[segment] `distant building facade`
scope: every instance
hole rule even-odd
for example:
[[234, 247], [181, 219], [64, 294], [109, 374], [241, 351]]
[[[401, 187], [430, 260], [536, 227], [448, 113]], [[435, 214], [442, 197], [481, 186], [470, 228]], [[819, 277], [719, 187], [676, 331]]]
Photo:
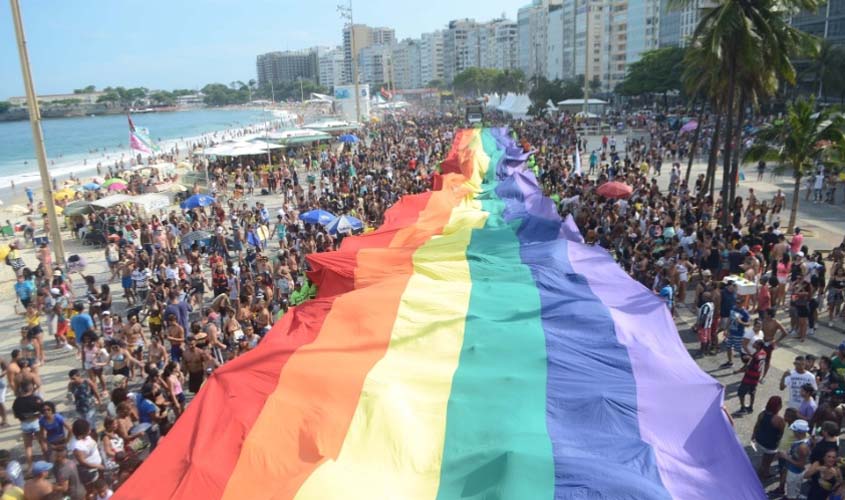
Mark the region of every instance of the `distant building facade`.
[[320, 55], [318, 61], [318, 70], [319, 84], [324, 87], [330, 90], [339, 85], [344, 84], [344, 58], [342, 48], [338, 47], [327, 51]]
[[311, 80], [315, 82], [319, 81], [318, 66], [318, 49], [306, 49], [293, 51], [271, 52], [257, 56], [256, 65], [258, 85], [276, 84], [295, 81], [300, 78]]
[[392, 28], [382, 27], [372, 27], [361, 24], [346, 24], [342, 30], [344, 64], [343, 81], [347, 83], [352, 83], [353, 79], [353, 54], [360, 56], [362, 50], [375, 45], [384, 46], [393, 44], [396, 41], [395, 32]]
[[444, 80], [445, 76], [444, 71], [444, 31], [436, 31], [431, 33], [425, 33], [421, 35], [420, 44], [420, 68], [422, 85], [425, 85], [434, 80]]
[[[82, 93], [78, 94], [74, 93], [68, 94], [45, 94], [37, 96], [39, 102], [47, 104], [54, 103], [58, 101], [78, 100], [80, 104], [96, 104], [98, 99], [107, 93], [103, 92], [93, 92], [91, 93]], [[8, 102], [13, 106], [25, 106], [27, 103], [27, 96], [15, 96], [7, 99]]]

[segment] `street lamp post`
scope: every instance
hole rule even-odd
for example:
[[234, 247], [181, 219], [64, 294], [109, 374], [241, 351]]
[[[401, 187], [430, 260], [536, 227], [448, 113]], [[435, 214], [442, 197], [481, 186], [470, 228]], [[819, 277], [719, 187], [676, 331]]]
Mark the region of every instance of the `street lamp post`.
[[40, 111], [32, 79], [26, 42], [20, 8], [18, 0], [10, 0], [12, 14], [16, 35], [22, 74], [26, 92], [29, 118], [32, 130], [34, 144], [42, 185], [42, 191], [50, 225], [50, 237], [56, 263], [63, 266], [66, 264], [62, 239], [57, 217], [54, 201], [52, 185], [48, 169], [46, 151], [44, 143]]
[[355, 40], [355, 31], [352, 4], [352, 0], [349, 0], [348, 6], [338, 5], [337, 9], [341, 17], [349, 21], [350, 37], [351, 52], [353, 76], [353, 80], [355, 95], [356, 117], [356, 121], [361, 121], [360, 100], [358, 59]]

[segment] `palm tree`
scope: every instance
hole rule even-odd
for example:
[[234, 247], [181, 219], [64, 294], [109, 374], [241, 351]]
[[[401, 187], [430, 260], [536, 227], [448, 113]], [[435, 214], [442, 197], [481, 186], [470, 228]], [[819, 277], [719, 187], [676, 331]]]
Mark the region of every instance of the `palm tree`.
[[[710, 96], [723, 96], [718, 109], [724, 113], [724, 146], [722, 196], [726, 206], [722, 213], [722, 225], [727, 227], [729, 220], [728, 202], [736, 179], [733, 165], [735, 144], [740, 132], [747, 102], [757, 104], [759, 98], [776, 92], [778, 77], [791, 83], [795, 81], [795, 72], [790, 56], [800, 51], [811, 49], [810, 37], [789, 25], [789, 17], [800, 10], [815, 11], [819, 4], [817, 0], [719, 0], [717, 6], [705, 12], [693, 35], [693, 43], [702, 47], [698, 54], [701, 66], [710, 74], [709, 81], [717, 83], [722, 91], [709, 91]], [[677, 0], [673, 3], [682, 5], [690, 0]]]
[[838, 151], [845, 150], [845, 120], [841, 114], [825, 109], [815, 112], [815, 98], [807, 100], [801, 99], [791, 103], [784, 118], [760, 128], [755, 137], [755, 141], [744, 157], [752, 161], [764, 159], [779, 162], [777, 169], [792, 168], [794, 181], [791, 210], [788, 227], [790, 233], [795, 225], [800, 199], [800, 191], [801, 181], [804, 176], [812, 173], [816, 167], [816, 163], [825, 161], [824, 153], [828, 151]]

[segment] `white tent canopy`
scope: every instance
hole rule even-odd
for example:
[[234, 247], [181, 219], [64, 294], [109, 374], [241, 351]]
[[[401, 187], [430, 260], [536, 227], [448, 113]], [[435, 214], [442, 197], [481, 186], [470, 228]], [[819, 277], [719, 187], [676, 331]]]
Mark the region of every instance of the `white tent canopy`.
[[[570, 106], [573, 105], [584, 105], [584, 98], [578, 99], [569, 99], [563, 100], [558, 102], [558, 105]], [[589, 105], [603, 105], [608, 103], [602, 100], [593, 98], [589, 98], [586, 103]]]
[[141, 195], [132, 197], [129, 202], [140, 206], [148, 213], [149, 213], [169, 207], [171, 203], [171, 199], [168, 195], [160, 193], [148, 193]]
[[109, 196], [91, 202], [91, 205], [101, 208], [109, 208], [113, 206], [131, 201], [133, 197], [123, 194], [117, 194]]
[[290, 129], [288, 130], [269, 132], [265, 138], [272, 140], [281, 141], [297, 138], [310, 137], [322, 136], [324, 133], [309, 129]]
[[497, 109], [516, 118], [523, 118], [527, 116], [529, 107], [531, 106], [531, 101], [527, 94], [518, 94], [508, 93], [507, 95]]
[[273, 143], [261, 140], [256, 140], [249, 142], [242, 141], [232, 142], [225, 142], [206, 149], [201, 154], [205, 156], [221, 156], [234, 157], [267, 154], [268, 149], [278, 149], [282, 147], [280, 144]]

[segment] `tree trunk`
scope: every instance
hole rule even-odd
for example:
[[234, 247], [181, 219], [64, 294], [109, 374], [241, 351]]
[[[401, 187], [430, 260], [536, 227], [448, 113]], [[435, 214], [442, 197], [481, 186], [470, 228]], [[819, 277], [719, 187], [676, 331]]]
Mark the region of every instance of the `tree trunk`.
[[730, 176], [732, 153], [732, 142], [734, 138], [734, 133], [733, 129], [734, 121], [734, 107], [736, 80], [736, 55], [731, 55], [731, 61], [729, 71], [728, 93], [726, 103], [725, 117], [726, 117], [724, 149], [722, 189], [721, 193], [722, 199], [722, 216], [720, 222], [724, 229], [728, 229], [730, 222]]
[[800, 196], [801, 176], [798, 172], [798, 168], [795, 166], [796, 170], [795, 181], [792, 199], [790, 216], [789, 221], [788, 227], [788, 231], [790, 234], [792, 233], [796, 223], [797, 213], [799, 208]]
[[718, 158], [719, 140], [721, 128], [722, 116], [721, 114], [717, 114], [713, 137], [712, 136], [710, 151], [708, 161], [708, 167], [705, 182], [705, 191], [709, 190], [710, 194], [710, 197], [714, 197], [715, 185], [715, 175], [717, 162]]
[[738, 182], [738, 172], [740, 157], [742, 150], [742, 129], [745, 118], [746, 93], [743, 89], [740, 94], [739, 106], [735, 137], [734, 139], [735, 151], [732, 161], [730, 183], [730, 197], [732, 204], [736, 197], [736, 189]]
[[[698, 125], [695, 131], [689, 154], [689, 159], [685, 177], [685, 182], [689, 188], [689, 185], [691, 171], [700, 136], [700, 132], [703, 126], [703, 121], [705, 109], [703, 104], [701, 110], [698, 115]], [[706, 188], [705, 184], [702, 189]]]

